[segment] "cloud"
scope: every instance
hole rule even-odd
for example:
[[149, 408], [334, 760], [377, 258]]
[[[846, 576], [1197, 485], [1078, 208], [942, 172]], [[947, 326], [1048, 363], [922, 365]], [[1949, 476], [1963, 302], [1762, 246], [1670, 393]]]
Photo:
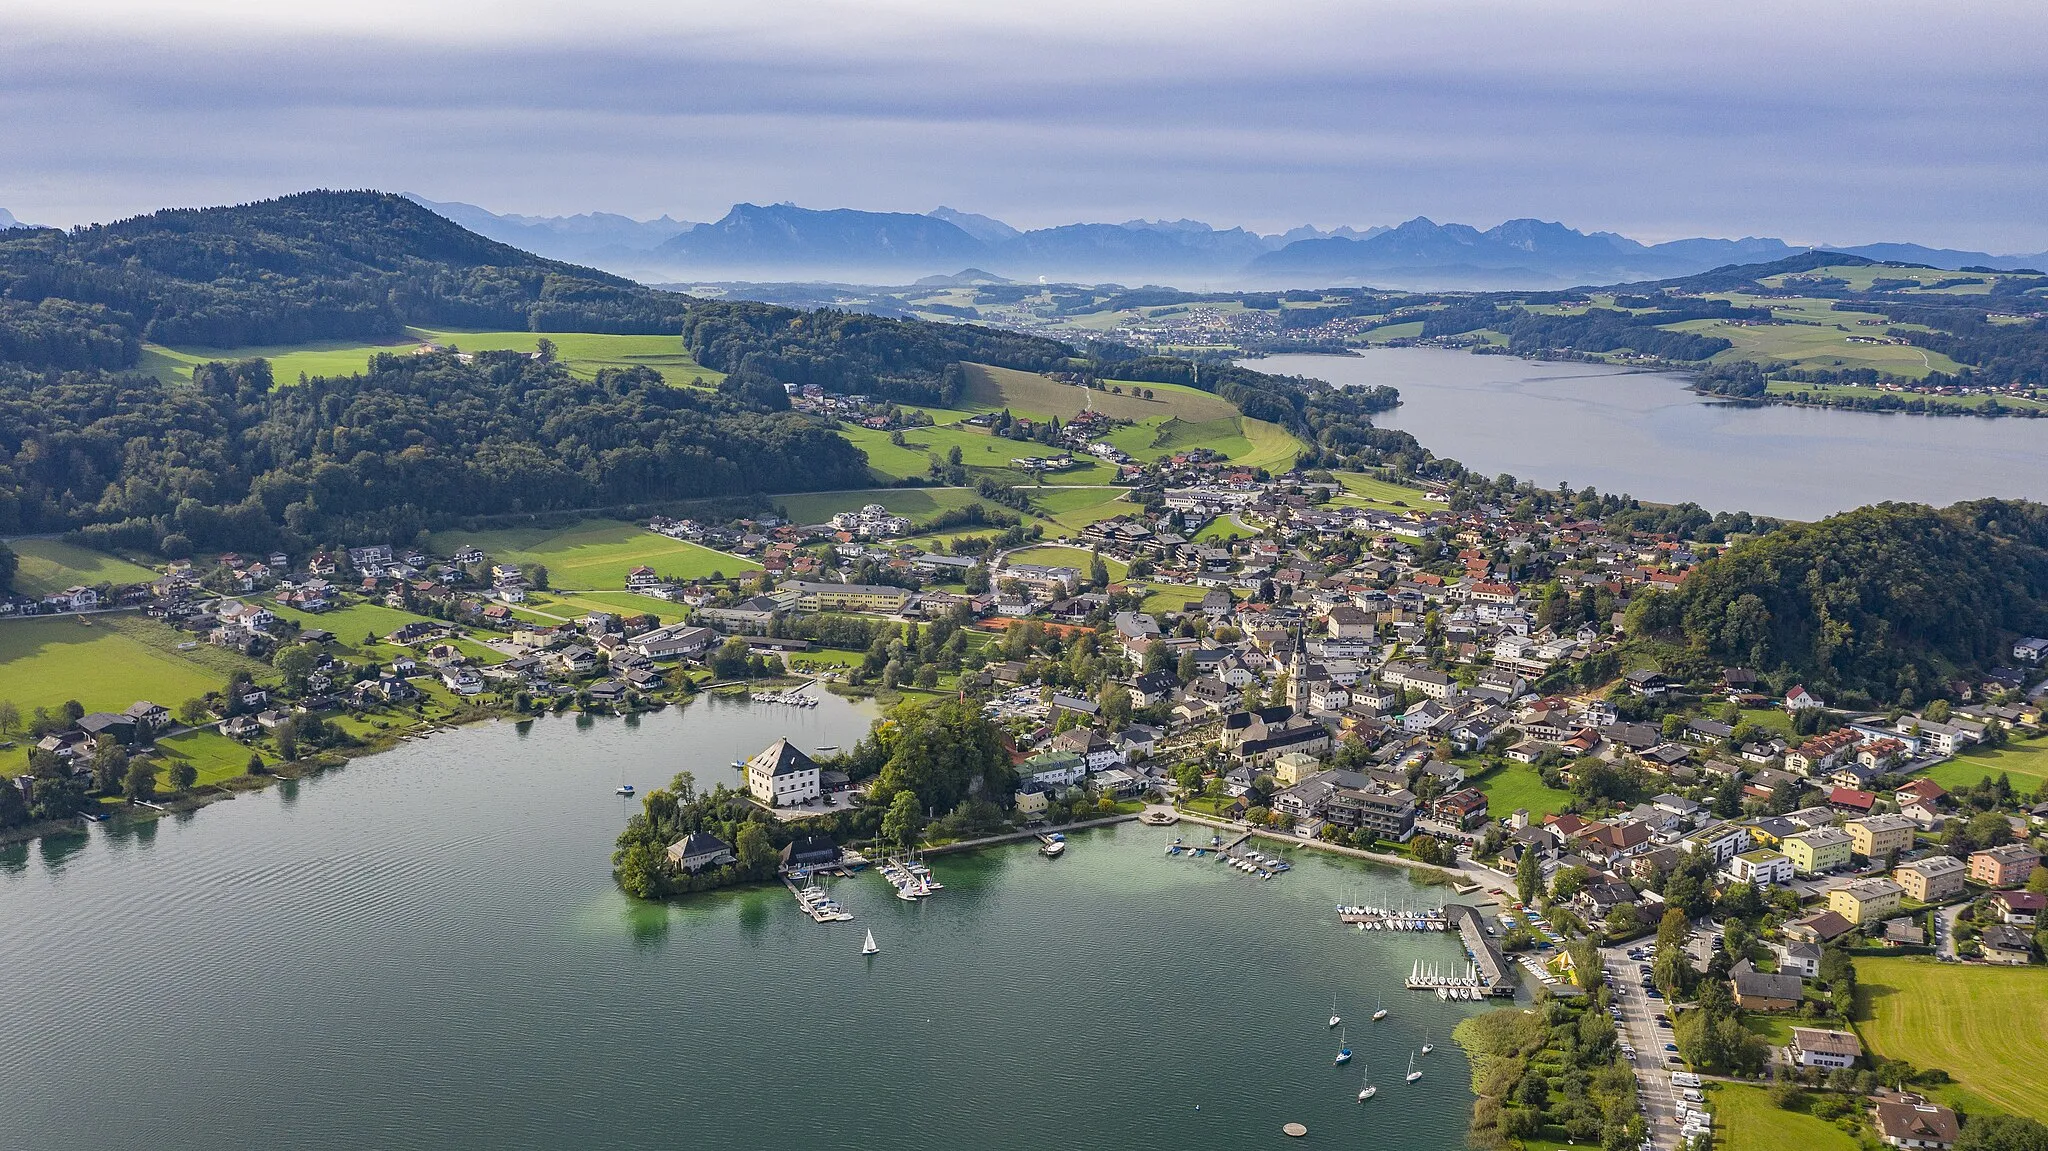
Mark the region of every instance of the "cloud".
[[404, 188], [508, 211], [551, 213], [597, 209], [711, 219], [736, 199], [917, 210], [943, 202], [1031, 225], [1164, 214], [1272, 229], [1303, 222], [1373, 224], [1421, 214], [1482, 224], [1531, 214], [1646, 237], [1750, 233], [1843, 244], [1890, 238], [2012, 252], [2048, 248], [2037, 189], [2048, 183], [2048, 66], [2036, 52], [2048, 11], [1992, 4], [1722, 4], [1698, 13], [1637, 4], [1372, 1], [1236, 4], [802, 2], [772, 5], [503, 3], [489, 9], [441, 3], [0, 3], [0, 108], [9, 157], [0, 202], [25, 218], [75, 223], [177, 203], [236, 201], [314, 185]]

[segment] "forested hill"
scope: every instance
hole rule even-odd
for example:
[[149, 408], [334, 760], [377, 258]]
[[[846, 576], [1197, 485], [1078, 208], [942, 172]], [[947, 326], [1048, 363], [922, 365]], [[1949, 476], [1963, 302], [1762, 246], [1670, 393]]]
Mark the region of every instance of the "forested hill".
[[1678, 592], [1646, 601], [1638, 627], [1687, 641], [1696, 651], [1729, 665], [1746, 665], [1816, 689], [1825, 697], [1852, 705], [1911, 704], [1944, 694], [1955, 676], [2008, 663], [2015, 638], [2048, 633], [2048, 507], [2030, 502], [1982, 500], [1938, 510], [1921, 504], [1882, 504], [1768, 532], [1700, 565]]
[[688, 298], [650, 290], [606, 273], [543, 259], [483, 238], [399, 196], [370, 192], [315, 191], [234, 207], [171, 210], [67, 232], [47, 229], [8, 232], [0, 241], [0, 357], [41, 367], [117, 369], [134, 365], [141, 342], [226, 347], [349, 338], [397, 338], [406, 324], [535, 330], [655, 333], [678, 331]]

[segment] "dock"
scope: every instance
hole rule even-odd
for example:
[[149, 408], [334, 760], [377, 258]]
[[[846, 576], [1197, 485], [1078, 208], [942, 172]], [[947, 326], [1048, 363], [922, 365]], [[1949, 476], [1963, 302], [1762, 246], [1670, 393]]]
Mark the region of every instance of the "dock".
[[1515, 989], [1511, 969], [1502, 953], [1487, 932], [1484, 920], [1474, 908], [1461, 904], [1452, 904], [1445, 909], [1448, 917], [1456, 926], [1478, 977], [1483, 980], [1490, 996], [1513, 996]]
[[853, 916], [825, 893], [824, 889], [813, 884], [800, 889], [790, 877], [784, 876], [784, 884], [796, 899], [803, 911], [819, 924], [852, 920]]
[[1452, 925], [1444, 907], [1425, 910], [1391, 909], [1362, 905], [1340, 905], [1337, 909], [1340, 922], [1370, 930], [1380, 930], [1422, 932], [1443, 932], [1452, 930]]

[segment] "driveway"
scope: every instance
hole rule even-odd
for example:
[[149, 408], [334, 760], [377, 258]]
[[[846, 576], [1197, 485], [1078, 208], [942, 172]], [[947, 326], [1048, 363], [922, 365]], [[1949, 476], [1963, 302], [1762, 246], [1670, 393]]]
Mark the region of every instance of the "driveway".
[[1935, 944], [1937, 958], [1954, 961], [1958, 958], [1956, 950], [1956, 926], [1958, 918], [1968, 905], [1966, 901], [1939, 908], [1935, 917]]
[[1602, 948], [1603, 964], [1619, 974], [1608, 977], [1615, 1003], [1622, 1011], [1619, 1033], [1635, 1050], [1634, 1067], [1641, 1101], [1645, 1107], [1650, 1141], [1657, 1151], [1671, 1151], [1678, 1146], [1677, 1099], [1668, 1073], [1675, 1066], [1667, 1063], [1664, 1045], [1672, 1041], [1672, 1031], [1656, 1026], [1655, 1017], [1664, 1001], [1649, 999], [1641, 987], [1638, 971], [1639, 961], [1629, 958], [1626, 947]]

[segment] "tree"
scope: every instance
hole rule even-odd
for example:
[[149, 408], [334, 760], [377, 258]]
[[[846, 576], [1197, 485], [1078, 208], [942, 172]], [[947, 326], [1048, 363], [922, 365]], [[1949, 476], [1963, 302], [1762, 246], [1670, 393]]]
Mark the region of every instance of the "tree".
[[189, 791], [196, 783], [197, 769], [189, 760], [179, 759], [171, 764], [169, 772], [172, 787], [179, 792]]
[[194, 697], [185, 700], [178, 706], [178, 717], [181, 723], [189, 727], [198, 726], [208, 717], [208, 709], [203, 699]]
[[779, 855], [766, 828], [761, 823], [749, 822], [739, 833], [735, 839], [735, 853], [739, 867], [751, 875], [764, 876], [772, 873], [779, 860]]
[[147, 759], [137, 758], [127, 767], [123, 782], [123, 793], [129, 801], [146, 800], [154, 798], [156, 789], [156, 773], [154, 767]]
[[1198, 674], [1198, 663], [1193, 649], [1189, 648], [1180, 654], [1175, 671], [1176, 679], [1183, 685], [1190, 683]]
[[1640, 919], [1637, 909], [1633, 904], [1617, 903], [1610, 909], [1605, 921], [1605, 927], [1608, 937], [1616, 939], [1626, 938], [1633, 935], [1640, 927]]
[[278, 652], [272, 661], [274, 667], [283, 675], [287, 685], [293, 693], [304, 692], [308, 678], [320, 663], [320, 654], [309, 645], [297, 645]]
[[904, 790], [897, 793], [882, 821], [881, 830], [884, 837], [906, 848], [914, 844], [923, 826], [924, 817], [915, 792]]
[[1090, 580], [1093, 586], [1098, 589], [1107, 587], [1110, 582], [1109, 572], [1100, 553], [1091, 555]]
[[273, 733], [281, 760], [289, 762], [298, 759], [299, 724], [294, 720], [287, 720], [276, 728]]
[[0, 700], [0, 732], [19, 732], [21, 723], [21, 714], [17, 705], [11, 700]]
[[103, 736], [94, 754], [93, 771], [97, 792], [108, 795], [115, 794], [122, 786], [130, 771], [129, 755], [111, 738]]
[[2029, 1118], [1985, 1113], [1970, 1116], [1965, 1122], [1955, 1144], [1955, 1151], [2048, 1151], [2048, 1126]]
[[1518, 862], [1516, 872], [1516, 882], [1518, 895], [1522, 903], [1526, 905], [1534, 902], [1542, 884], [1542, 876], [1540, 863], [1534, 850], [1525, 847]]
[[0, 829], [16, 826], [27, 822], [30, 817], [28, 806], [18, 786], [11, 780], [0, 780]]

